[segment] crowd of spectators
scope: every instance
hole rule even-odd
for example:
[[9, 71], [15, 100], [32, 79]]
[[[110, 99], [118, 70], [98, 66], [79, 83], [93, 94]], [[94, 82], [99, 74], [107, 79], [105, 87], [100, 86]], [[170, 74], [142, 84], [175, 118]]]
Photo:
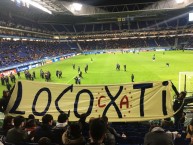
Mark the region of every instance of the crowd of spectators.
[[156, 37], [154, 38], [135, 38], [131, 39], [131, 38], [124, 39], [108, 40], [104, 39], [92, 41], [86, 41], [69, 42], [71, 41], [65, 42], [59, 42], [37, 41], [14, 41], [10, 40], [10, 41], [2, 39], [0, 45], [0, 67], [4, 67], [30, 61], [42, 59], [46, 57], [53, 57], [62, 55], [73, 52], [78, 52], [81, 48], [83, 51], [92, 50], [114, 49], [128, 49], [139, 48], [137, 49], [144, 48], [155, 48], [159, 47], [174, 48], [175, 43], [177, 38], [178, 39], [178, 43], [176, 47], [181, 46], [181, 45], [186, 48], [193, 48], [192, 37]]
[[163, 37], [159, 38], [155, 37], [157, 38], [141, 38], [125, 39], [109, 40], [91, 41], [79, 42], [80, 45], [83, 50], [90, 50], [107, 49], [117, 49], [122, 48], [120, 49], [127, 48], [140, 48], [157, 47], [173, 47], [174, 45], [175, 39], [174, 37], [172, 38]]
[[109, 123], [107, 116], [96, 118], [92, 118], [87, 122], [85, 121], [87, 117], [85, 114], [82, 114], [79, 120], [75, 121], [70, 121], [69, 113], [61, 113], [55, 122], [51, 114], [47, 114], [42, 117], [41, 121], [37, 119], [31, 114], [26, 118], [19, 116], [14, 117], [10, 116], [7, 116], [4, 118], [3, 125], [0, 132], [1, 138], [1, 142], [5, 144], [20, 145], [28, 145], [33, 143], [33, 145], [117, 145], [129, 145], [133, 144], [148, 145], [191, 145], [192, 132], [193, 120], [187, 127], [187, 131], [185, 127], [176, 129], [175, 125], [170, 117], [162, 120], [156, 120], [144, 122], [122, 123]]
[[[61, 42], [29, 41], [15, 41], [1, 40], [0, 47], [0, 67], [4, 67], [12, 65], [30, 61], [42, 59], [46, 57], [51, 57], [58, 56], [73, 52], [79, 51], [80, 47], [83, 51], [92, 50], [114, 49], [126, 49], [135, 48], [162, 47], [173, 48], [176, 40], [176, 37], [156, 37], [154, 38], [140, 38], [130, 39], [102, 40], [89, 41], [69, 42]], [[188, 48], [193, 48], [192, 37], [178, 37], [178, 46], [182, 45], [183, 47]]]
[[24, 42], [18, 41], [2, 41], [0, 45], [0, 67], [14, 65], [12, 64], [17, 64], [30, 61], [42, 59], [45, 57], [53, 57], [62, 55], [67, 54], [73, 52], [75, 52], [75, 50], [72, 50], [70, 46], [66, 43], [50, 42], [46, 42], [28, 41], [22, 41]]

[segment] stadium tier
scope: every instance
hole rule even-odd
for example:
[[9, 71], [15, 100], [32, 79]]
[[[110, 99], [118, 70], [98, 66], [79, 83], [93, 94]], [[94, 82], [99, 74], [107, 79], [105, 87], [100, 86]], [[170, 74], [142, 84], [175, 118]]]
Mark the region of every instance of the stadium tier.
[[160, 48], [174, 48], [176, 39], [178, 40], [178, 42], [177, 46], [181, 47], [181, 45], [187, 49], [192, 47], [193, 45], [191, 37], [176, 37], [144, 38], [127, 39], [109, 40], [100, 40], [73, 42], [52, 42], [44, 41], [40, 42], [36, 41], [24, 41], [20, 40], [16, 41], [11, 40], [7, 41], [2, 39], [1, 41], [0, 48], [1, 52], [0, 57], [1, 63], [0, 67], [8, 66], [25, 62], [41, 59], [45, 57], [54, 57], [74, 52], [80, 52], [81, 50], [85, 51], [88, 50], [119, 49], [123, 49], [144, 48], [148, 49], [149, 48], [155, 48], [153, 49]]
[[70, 53], [74, 52], [76, 51], [70, 48], [74, 47], [76, 48], [76, 45], [72, 43], [60, 43], [54, 42], [56, 43], [46, 42], [30, 42], [12, 41], [2, 41], [0, 51], [1, 49], [0, 58], [1, 62], [0, 66], [2, 67], [19, 64], [21, 63], [28, 62], [36, 60], [39, 60], [46, 57], [54, 57], [59, 56]]
[[182, 17], [170, 20], [165, 20], [137, 21], [129, 21], [128, 23], [124, 23], [124, 24], [118, 22], [114, 23], [110, 23], [92, 24], [77, 24], [73, 25], [59, 24], [44, 24], [38, 23], [24, 19], [16, 17], [5, 16], [1, 16], [0, 23], [1, 26], [6, 26], [8, 27], [29, 30], [31, 30], [39, 32], [56, 33], [56, 32], [61, 33], [70, 33], [68, 32], [75, 33], [98, 32], [111, 32], [115, 31], [132, 30], [155, 29], [153, 30], [167, 29], [176, 30], [174, 29], [186, 28], [192, 26], [192, 25], [188, 20], [188, 15]]

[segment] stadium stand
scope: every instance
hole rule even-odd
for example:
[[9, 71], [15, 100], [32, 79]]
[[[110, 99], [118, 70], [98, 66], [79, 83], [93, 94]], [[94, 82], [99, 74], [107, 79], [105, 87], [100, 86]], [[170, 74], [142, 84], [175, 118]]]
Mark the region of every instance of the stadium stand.
[[45, 57], [52, 57], [61, 55], [69, 53], [76, 52], [80, 51], [80, 49], [84, 50], [92, 50], [113, 49], [122, 49], [143, 48], [158, 48], [160, 47], [173, 48], [174, 46], [175, 39], [178, 39], [178, 46], [185, 45], [186, 48], [192, 48], [193, 46], [193, 42], [191, 38], [192, 37], [156, 37], [152, 38], [148, 37], [150, 38], [144, 38], [126, 39], [122, 39], [110, 40], [112, 39], [104, 40], [97, 40], [73, 42], [69, 40], [70, 41], [64, 42], [58, 42], [40, 41], [42, 42], [34, 41], [24, 41], [20, 40], [16, 41], [11, 40], [1, 40], [0, 49], [1, 51], [0, 56], [1, 64], [0, 66], [8, 66], [21, 63], [24, 62], [41, 59]]
[[35, 60], [38, 60], [45, 57], [51, 57], [58, 56], [76, 51], [71, 49], [71, 47], [77, 49], [77, 47], [75, 44], [71, 43], [68, 45], [67, 43], [49, 42], [30, 42], [12, 41], [1, 41], [1, 51], [0, 58], [1, 62], [0, 66], [2, 67], [4, 66], [8, 66], [21, 63], [23, 62], [27, 62]]
[[[193, 47], [192, 30], [193, 25], [188, 20], [187, 10], [182, 9], [184, 14], [171, 7], [166, 10], [171, 10], [172, 14], [170, 15], [162, 10], [156, 9], [158, 12], [151, 10], [144, 11], [148, 4], [142, 4], [143, 0], [138, 4], [116, 6], [112, 5], [104, 8], [99, 5], [93, 13], [89, 14], [80, 13], [80, 17], [72, 12], [64, 13], [70, 10], [59, 3], [51, 1], [40, 1], [54, 12], [53, 16], [47, 15], [32, 8], [28, 12], [28, 8], [23, 8], [19, 3], [16, 9], [15, 4], [6, 0], [1, 0], [5, 3], [0, 4], [0, 68], [5, 68], [38, 60], [49, 57], [53, 58], [67, 54], [73, 53], [73, 54], [91, 51], [115, 49], [127, 49], [127, 51], [140, 50], [154, 51], [156, 49], [192, 49]], [[20, 128], [15, 129], [27, 133], [28, 130], [28, 137], [23, 139], [19, 144], [15, 144], [6, 140], [8, 129], [13, 128], [12, 117], [5, 130], [5, 123], [0, 130], [0, 141], [6, 145], [41, 145], [39, 137], [36, 133], [45, 133], [47, 138], [42, 139], [43, 144], [62, 145], [61, 141], [53, 142], [56, 140], [68, 137], [68, 145], [73, 144], [73, 140], [77, 141], [81, 140], [83, 144], [87, 143], [92, 145], [91, 141], [88, 137], [88, 131], [94, 132], [91, 136], [92, 139], [96, 137], [101, 144], [105, 137], [102, 129], [113, 128], [121, 137], [114, 136], [117, 145], [145, 145], [144, 140], [152, 125], [149, 121], [128, 123], [129, 122], [119, 123], [121, 122], [109, 123], [108, 127], [104, 123], [101, 118], [94, 119], [94, 124], [92, 120], [89, 121], [90, 128], [83, 131], [87, 132], [87, 136], [82, 136], [80, 122], [74, 126], [72, 124], [75, 122], [57, 122], [57, 127], [72, 125], [70, 131], [69, 126], [63, 134], [54, 138], [53, 132], [56, 126], [53, 122], [53, 117], [47, 114], [50, 118], [42, 123], [37, 120], [33, 119], [33, 130], [29, 130], [25, 124], [21, 124]], [[169, 132], [172, 141], [174, 145], [189, 145], [190, 139], [186, 138], [187, 131], [183, 123], [177, 130], [175, 126], [166, 126], [160, 123], [164, 133]], [[13, 9], [9, 8], [9, 13], [2, 12], [6, 9], [8, 9], [7, 4], [12, 6]], [[153, 127], [157, 127], [159, 124], [153, 124]], [[171, 15], [176, 12], [177, 16]], [[138, 11], [143, 10], [144, 14]], [[130, 12], [128, 15], [123, 12]], [[29, 120], [26, 117], [26, 124]], [[40, 132], [40, 127], [44, 131]], [[107, 132], [114, 135], [111, 131]], [[21, 6], [21, 12], [18, 10]], [[33, 139], [36, 134], [36, 140]], [[96, 130], [93, 131], [91, 127]], [[70, 117], [66, 115], [66, 118]]]

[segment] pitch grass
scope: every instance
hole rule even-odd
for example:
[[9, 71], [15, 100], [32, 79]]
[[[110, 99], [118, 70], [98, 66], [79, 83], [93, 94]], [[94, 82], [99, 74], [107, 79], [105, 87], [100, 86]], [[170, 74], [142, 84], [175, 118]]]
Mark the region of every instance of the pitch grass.
[[[163, 52], [140, 52], [139, 54], [127, 53], [104, 54], [90, 55], [81, 55], [61, 61], [54, 63], [45, 65], [41, 67], [30, 70], [30, 72], [35, 71], [36, 73], [36, 79], [33, 81], [45, 82], [45, 80], [40, 77], [40, 68], [44, 71], [51, 71], [51, 83], [75, 84], [74, 77], [78, 75], [77, 67], [80, 66], [81, 70], [83, 73], [83, 79], [81, 79], [81, 84], [116, 84], [127, 83], [131, 82], [131, 74], [133, 73], [135, 77], [135, 82], [162, 81], [167, 80], [171, 80], [178, 88], [178, 80], [179, 72], [188, 71], [193, 71], [193, 51], [184, 51], [186, 52], [178, 51], [166, 51], [164, 56]], [[61, 79], [56, 77], [56, 70], [61, 70], [63, 74]], [[122, 66], [120, 71], [116, 71], [116, 64], [118, 63]], [[84, 73], [84, 68], [88, 63], [88, 73]], [[126, 73], [123, 69], [124, 64], [128, 65]], [[76, 64], [76, 70], [73, 71], [72, 64]], [[22, 78], [20, 80], [24, 80], [25, 78], [23, 72], [21, 75]], [[4, 86], [0, 86], [1, 93], [5, 88]], [[152, 60], [154, 53], [156, 57], [155, 61]], [[170, 63], [169, 67], [166, 66], [166, 63]], [[92, 57], [93, 61], [90, 61]], [[17, 76], [15, 77], [19, 80]]]

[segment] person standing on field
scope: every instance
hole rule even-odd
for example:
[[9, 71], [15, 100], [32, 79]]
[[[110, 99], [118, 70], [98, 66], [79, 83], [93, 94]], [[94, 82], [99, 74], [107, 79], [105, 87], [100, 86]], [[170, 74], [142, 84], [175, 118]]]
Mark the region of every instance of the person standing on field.
[[134, 82], [134, 74], [132, 74], [131, 77], [131, 81]]
[[126, 71], [126, 65], [124, 65], [124, 71]]

